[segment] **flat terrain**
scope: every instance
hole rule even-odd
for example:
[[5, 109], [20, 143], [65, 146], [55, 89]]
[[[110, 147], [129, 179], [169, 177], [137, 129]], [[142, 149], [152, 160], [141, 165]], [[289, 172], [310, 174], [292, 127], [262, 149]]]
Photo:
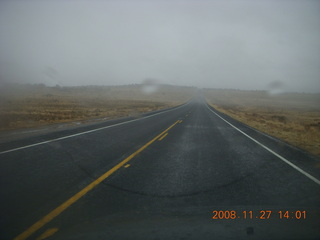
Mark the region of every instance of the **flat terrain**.
[[[76, 128], [62, 130], [0, 144], [0, 195], [0, 239], [30, 240], [49, 239], [53, 240], [148, 239], [249, 239], [320, 239], [320, 173], [317, 167], [319, 160], [308, 154], [254, 130], [223, 114], [208, 106], [202, 96], [198, 95], [189, 102], [178, 107], [144, 114], [138, 118], [130, 118], [105, 121], [89, 125], [80, 125]], [[228, 211], [234, 211], [233, 219], [224, 217], [213, 219], [214, 215], [213, 211]], [[288, 219], [278, 213], [287, 211]], [[306, 217], [301, 216], [301, 211], [305, 211]]]
[[104, 120], [130, 116], [137, 117], [142, 113], [153, 111], [178, 105], [183, 103], [192, 97], [193, 88], [163, 85], [159, 86], [140, 85], [118, 86], [97, 86], [75, 87], [47, 87], [43, 85], [11, 85], [0, 89], [0, 131], [36, 127], [50, 124], [59, 123], [90, 120], [91, 119]]
[[205, 94], [207, 101], [218, 110], [244, 123], [261, 131], [307, 151], [315, 155], [320, 156], [320, 94], [294, 93], [285, 93], [274, 95], [269, 94], [264, 91], [248, 91], [234, 90], [212, 89], [206, 89]]

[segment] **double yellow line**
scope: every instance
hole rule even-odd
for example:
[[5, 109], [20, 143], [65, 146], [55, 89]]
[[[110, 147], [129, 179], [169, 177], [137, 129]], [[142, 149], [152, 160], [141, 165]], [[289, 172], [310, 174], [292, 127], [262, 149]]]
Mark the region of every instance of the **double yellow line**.
[[26, 239], [45, 225], [51, 221], [60, 214], [86, 194], [95, 187], [128, 162], [158, 139], [165, 135], [172, 128], [178, 123], [180, 123], [180, 119], [173, 124], [165, 130], [132, 154], [111, 169], [92, 182], [80, 191], [59, 206], [53, 210], [26, 230], [16, 237], [15, 236], [14, 240], [24, 240]]

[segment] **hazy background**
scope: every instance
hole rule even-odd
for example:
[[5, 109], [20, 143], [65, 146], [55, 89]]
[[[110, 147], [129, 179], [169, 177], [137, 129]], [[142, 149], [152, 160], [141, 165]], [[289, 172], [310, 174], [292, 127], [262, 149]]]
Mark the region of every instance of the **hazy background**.
[[167, 1], [163, 0], [129, 1], [118, 0], [110, 1], [14, 1], [0, 1], [0, 82], [44, 83], [51, 86], [58, 85], [64, 86], [77, 85], [112, 85], [142, 83], [147, 79], [154, 79], [161, 83], [216, 88], [256, 89], [279, 88], [288, 91], [320, 92], [320, 1], [282, 1], [264, 1], [260, 0], [248, 1]]

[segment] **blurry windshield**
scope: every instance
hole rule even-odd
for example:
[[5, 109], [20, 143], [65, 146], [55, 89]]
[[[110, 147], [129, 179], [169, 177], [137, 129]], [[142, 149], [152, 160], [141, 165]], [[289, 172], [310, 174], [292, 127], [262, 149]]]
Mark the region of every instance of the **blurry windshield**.
[[320, 2], [316, 1], [193, 0], [75, 1], [24, 1], [0, 1], [0, 140], [1, 196], [0, 239], [7, 239], [230, 239], [319, 239], [320, 233]]

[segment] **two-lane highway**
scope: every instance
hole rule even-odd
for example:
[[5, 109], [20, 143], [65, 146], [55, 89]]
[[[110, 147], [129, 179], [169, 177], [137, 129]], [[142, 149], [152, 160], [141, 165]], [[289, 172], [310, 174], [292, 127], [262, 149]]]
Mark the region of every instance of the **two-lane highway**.
[[[296, 235], [302, 239], [315, 239], [320, 237], [320, 212], [318, 213], [320, 203], [319, 160], [274, 138], [269, 137], [217, 112], [206, 104], [203, 98], [199, 96], [185, 105], [145, 116], [138, 119], [126, 119], [116, 122], [107, 122], [62, 132], [56, 132], [4, 144], [0, 148], [1, 183], [1, 239], [162, 239], [209, 239], [216, 238], [243, 239], [249, 237], [253, 239], [291, 238]], [[238, 216], [238, 222], [225, 219], [213, 222], [212, 211], [222, 209], [233, 209], [243, 214], [244, 209], [258, 212], [267, 208], [273, 211], [272, 218], [262, 222], [255, 219], [243, 219], [243, 215]], [[285, 221], [279, 217], [279, 211], [304, 209], [310, 213], [310, 219]]]

